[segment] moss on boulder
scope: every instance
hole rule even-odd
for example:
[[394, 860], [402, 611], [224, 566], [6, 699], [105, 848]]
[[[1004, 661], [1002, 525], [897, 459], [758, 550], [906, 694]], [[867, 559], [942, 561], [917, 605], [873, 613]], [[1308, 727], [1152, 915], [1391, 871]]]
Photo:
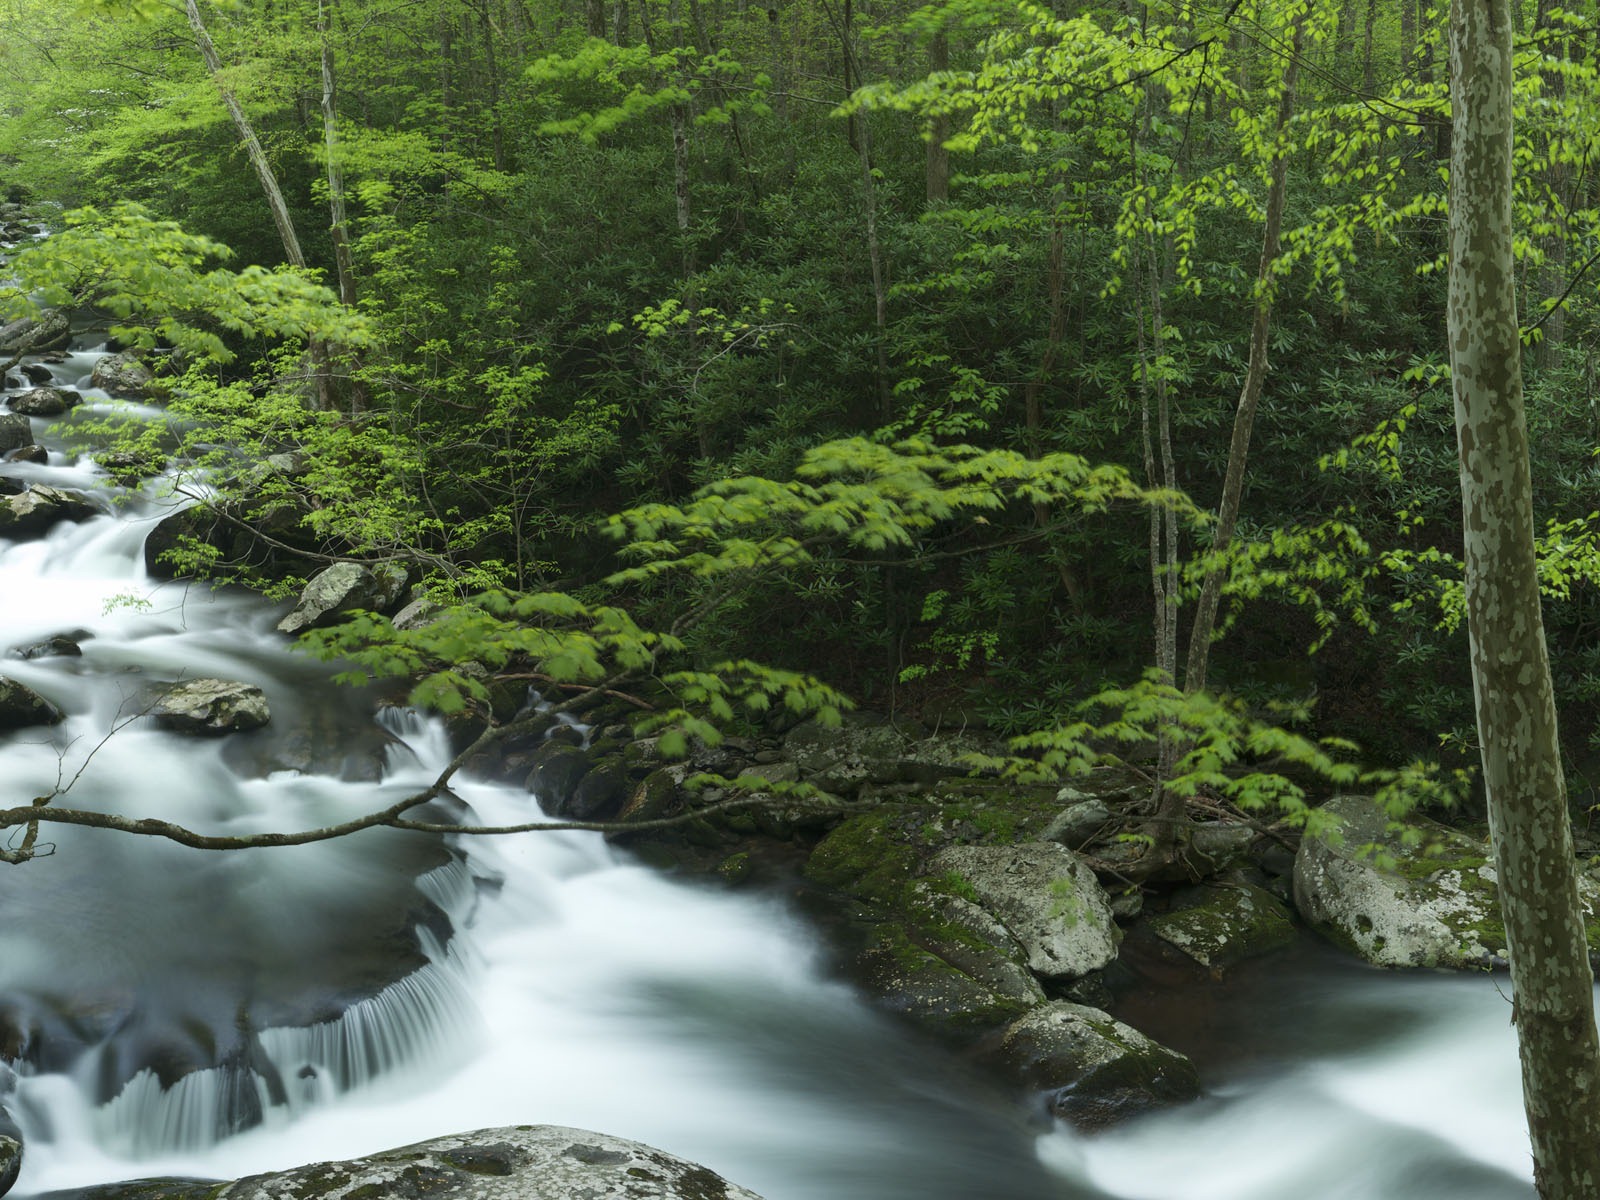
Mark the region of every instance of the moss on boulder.
[[1158, 939], [1207, 970], [1217, 971], [1242, 960], [1263, 955], [1287, 946], [1297, 935], [1289, 909], [1264, 889], [1251, 884], [1232, 884], [1197, 888], [1183, 896], [1172, 910], [1147, 917], [1146, 927]]

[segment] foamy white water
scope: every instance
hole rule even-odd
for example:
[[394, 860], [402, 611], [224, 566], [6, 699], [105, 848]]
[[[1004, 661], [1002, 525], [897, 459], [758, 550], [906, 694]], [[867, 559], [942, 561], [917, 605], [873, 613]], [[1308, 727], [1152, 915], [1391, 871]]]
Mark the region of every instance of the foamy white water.
[[[773, 1200], [965, 1200], [1092, 1197], [1163, 1200], [1470, 1200], [1531, 1195], [1508, 1008], [1491, 977], [1402, 977], [1321, 966], [1247, 997], [1233, 1036], [1264, 1051], [1210, 1065], [1211, 1096], [1091, 1139], [1045, 1124], [1030, 1104], [885, 1019], [824, 973], [814, 935], [781, 898], [741, 895], [664, 878], [580, 833], [464, 841], [453, 858], [408, 835], [376, 832], [328, 846], [216, 856], [95, 831], [56, 830], [54, 858], [0, 871], [0, 1005], [24, 1006], [42, 1054], [4, 1101], [25, 1127], [29, 1151], [17, 1195], [148, 1175], [226, 1177], [369, 1152], [475, 1126], [551, 1122], [641, 1139], [708, 1165]], [[4, 737], [8, 796], [42, 795], [73, 774], [149, 682], [211, 673], [264, 687], [280, 734], [208, 743], [133, 723], [99, 747], [64, 803], [181, 819], [213, 830], [297, 827], [368, 810], [431, 779], [449, 754], [438, 726], [404, 717], [386, 734], [328, 688], [325, 668], [294, 658], [271, 627], [278, 611], [248, 596], [151, 583], [138, 555], [155, 513], [137, 505], [106, 515], [28, 543], [0, 544], [0, 594], [6, 597], [4, 649], [81, 629], [82, 658], [5, 659], [0, 669], [59, 703], [68, 721]], [[234, 750], [330, 725], [369, 759], [393, 733], [384, 780], [251, 768]], [[392, 931], [412, 909], [435, 914], [414, 932], [420, 970], [355, 1001], [338, 1021], [318, 1017], [326, 1003], [366, 980], [364, 930]], [[457, 791], [489, 823], [528, 819], [534, 802], [522, 791], [462, 780]], [[15, 477], [86, 487], [98, 478], [42, 421], [34, 425], [56, 449], [49, 467], [4, 468]], [[206, 1041], [235, 1034], [243, 1016], [250, 1028], [216, 1065], [163, 1086], [156, 1067], [204, 1058]], [[81, 353], [57, 369], [65, 382], [84, 382], [94, 356]]]

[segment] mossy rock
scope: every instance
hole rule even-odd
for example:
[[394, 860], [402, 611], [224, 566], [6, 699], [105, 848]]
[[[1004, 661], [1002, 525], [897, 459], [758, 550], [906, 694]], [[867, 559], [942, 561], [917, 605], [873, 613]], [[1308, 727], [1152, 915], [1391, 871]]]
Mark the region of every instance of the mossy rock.
[[1147, 928], [1158, 939], [1204, 968], [1215, 972], [1242, 960], [1271, 953], [1292, 943], [1297, 935], [1289, 909], [1264, 889], [1250, 884], [1199, 887], [1185, 894], [1171, 911], [1147, 917]]
[[1199, 1076], [1189, 1059], [1097, 1009], [1062, 1001], [1039, 1005], [1010, 1026], [1002, 1036], [998, 1056], [1001, 1063], [1029, 1085], [1047, 1092], [1052, 1112], [1087, 1129], [1104, 1127], [1148, 1108], [1192, 1099], [1200, 1092]]
[[[1342, 819], [1341, 835], [1305, 837], [1295, 861], [1294, 898], [1302, 919], [1333, 942], [1379, 967], [1502, 968], [1507, 962], [1505, 929], [1500, 913], [1495, 871], [1486, 840], [1415, 815], [1395, 823], [1369, 798], [1344, 795], [1324, 807]], [[1600, 882], [1581, 875], [1580, 886], [1591, 958], [1600, 950]]]
[[809, 880], [854, 896], [895, 907], [900, 905], [920, 866], [923, 856], [907, 836], [908, 814], [899, 810], [884, 808], [848, 818], [818, 844], [805, 865], [804, 874]]

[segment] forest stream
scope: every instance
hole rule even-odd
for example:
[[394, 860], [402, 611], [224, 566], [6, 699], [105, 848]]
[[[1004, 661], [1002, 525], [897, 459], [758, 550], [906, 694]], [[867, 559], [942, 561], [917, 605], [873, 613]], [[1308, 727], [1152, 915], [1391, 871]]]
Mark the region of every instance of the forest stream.
[[[109, 832], [59, 829], [53, 855], [0, 870], [0, 1014], [30, 1033], [30, 1061], [1, 1098], [27, 1135], [19, 1196], [140, 1176], [226, 1177], [365, 1153], [476, 1126], [552, 1121], [642, 1140], [702, 1163], [772, 1200], [952, 1200], [1108, 1197], [1197, 1200], [1499, 1200], [1532, 1194], [1505, 980], [1488, 975], [1385, 974], [1309, 950], [1263, 961], [1230, 981], [1141, 1008], [1140, 1026], [1196, 1059], [1208, 1088], [1202, 1100], [1089, 1138], [1046, 1121], [1035, 1106], [879, 1014], [825, 972], [817, 937], [783, 899], [666, 879], [589, 834], [531, 834], [436, 848], [415, 835], [379, 831], [316, 847], [214, 854]], [[208, 830], [289, 828], [365, 811], [434, 777], [449, 753], [439, 726], [402, 713], [375, 727], [367, 697], [340, 690], [272, 628], [281, 610], [252, 596], [148, 579], [140, 546], [163, 509], [113, 486], [44, 419], [33, 423], [50, 463], [5, 466], [8, 477], [91, 491], [106, 511], [36, 540], [0, 544], [9, 648], [70, 634], [83, 654], [7, 659], [3, 670], [66, 710], [64, 723], [5, 735], [10, 795], [44, 795], [72, 780], [65, 804], [171, 818]], [[206, 741], [160, 730], [137, 712], [146, 685], [206, 674], [261, 685], [275, 713], [268, 730]], [[528, 793], [459, 779], [458, 795], [489, 822], [532, 819]], [[86, 385], [96, 350], [81, 349], [51, 367], [57, 385], [81, 389], [89, 413], [115, 403]], [[383, 986], [386, 959], [427, 961]]]

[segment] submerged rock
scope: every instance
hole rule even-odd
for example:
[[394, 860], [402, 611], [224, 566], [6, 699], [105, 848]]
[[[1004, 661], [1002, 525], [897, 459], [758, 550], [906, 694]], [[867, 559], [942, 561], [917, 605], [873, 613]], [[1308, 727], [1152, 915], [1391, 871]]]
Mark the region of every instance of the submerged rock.
[[175, 683], [164, 692], [151, 710], [151, 714], [162, 727], [176, 732], [207, 735], [218, 735], [255, 729], [269, 723], [270, 713], [265, 696], [259, 687], [239, 682], [212, 678], [202, 678]]
[[637, 1142], [583, 1130], [553, 1126], [516, 1126], [448, 1136], [348, 1161], [318, 1163], [292, 1170], [252, 1176], [229, 1184], [149, 1180], [74, 1191], [75, 1200], [129, 1200], [133, 1197], [224, 1200], [346, 1200], [356, 1197], [428, 1197], [432, 1200], [676, 1200], [762, 1200], [756, 1194], [727, 1181], [706, 1168]]
[[953, 846], [939, 853], [932, 861], [932, 870], [954, 874], [971, 887], [980, 905], [994, 915], [1025, 948], [1029, 969], [1046, 978], [1075, 979], [1105, 966], [1116, 957], [1120, 934], [1114, 923], [1108, 897], [1088, 866], [1068, 849], [1056, 843], [1034, 842], [1007, 846]]
[[1038, 1006], [1004, 1030], [998, 1055], [1002, 1063], [1034, 1087], [1050, 1092], [1049, 1107], [1056, 1115], [1088, 1128], [1099, 1128], [1153, 1106], [1190, 1100], [1200, 1093], [1199, 1078], [1192, 1061], [1096, 1008], [1055, 1000]]

